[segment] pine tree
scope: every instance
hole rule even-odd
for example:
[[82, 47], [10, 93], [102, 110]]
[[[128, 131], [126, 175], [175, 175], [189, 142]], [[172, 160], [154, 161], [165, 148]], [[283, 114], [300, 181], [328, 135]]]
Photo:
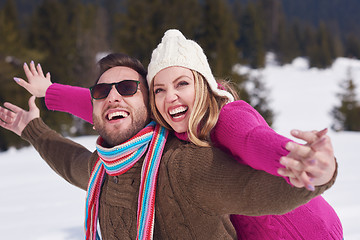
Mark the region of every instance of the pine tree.
[[173, 0], [169, 1], [161, 0], [153, 0], [149, 1], [137, 0], [127, 0], [124, 4], [124, 11], [116, 15], [116, 19], [113, 43], [115, 50], [126, 53], [139, 59], [146, 66], [150, 59], [152, 51], [160, 41], [165, 31], [171, 28], [179, 29], [188, 38], [195, 39], [198, 35], [201, 22], [202, 10], [198, 0]]
[[344, 45], [346, 46], [345, 49], [345, 56], [347, 57], [360, 59], [360, 39], [353, 34], [349, 34], [346, 38], [345, 43]]
[[204, 7], [203, 32], [200, 40], [199, 41], [207, 56], [214, 74], [222, 77], [231, 74], [233, 66], [235, 63], [239, 62], [239, 51], [236, 45], [236, 41], [238, 40], [238, 33], [237, 31], [238, 27], [233, 16], [229, 5], [225, 2], [221, 0], [206, 0], [204, 3]]
[[332, 127], [335, 131], [360, 131], [360, 105], [357, 99], [357, 95], [356, 93], [357, 87], [352, 79], [351, 73], [351, 69], [349, 69], [348, 74], [348, 78], [344, 80], [340, 86], [342, 90], [342, 92], [338, 94], [342, 105], [334, 107], [331, 113], [334, 119]]
[[160, 41], [164, 31], [158, 27], [162, 25], [163, 17], [161, 9], [162, 9], [162, 0], [156, 0], [147, 1], [139, 0], [126, 0], [124, 4], [124, 11], [120, 13], [116, 16], [115, 28], [113, 41], [112, 41], [115, 51], [119, 52], [123, 52], [138, 59], [146, 66], [149, 62], [152, 51]]
[[278, 46], [276, 51], [275, 51], [277, 55], [277, 60], [282, 64], [291, 62], [293, 59], [299, 56], [304, 56], [302, 53], [301, 47], [302, 43], [302, 34], [298, 24], [296, 23], [295, 23], [290, 26], [288, 26], [283, 23], [280, 27], [279, 34]]
[[332, 56], [333, 49], [332, 51], [331, 40], [331, 34], [323, 23], [321, 23], [315, 34], [315, 38], [311, 40], [311, 46], [310, 44], [307, 52], [308, 52], [307, 56], [309, 57], [310, 66], [312, 67], [325, 68], [331, 65], [333, 60]]
[[21, 47], [22, 42], [22, 38], [20, 30], [17, 9], [14, 0], [7, 0], [4, 6], [0, 11], [0, 54], [8, 54], [13, 56], [18, 54]]
[[94, 68], [97, 54], [109, 51], [108, 34], [107, 22], [108, 22], [107, 14], [105, 9], [97, 4], [87, 4], [78, 9], [77, 14], [79, 24], [76, 33], [76, 54], [74, 58], [75, 66], [73, 66], [74, 78], [74, 85], [89, 87], [94, 84], [96, 77], [96, 68]]
[[242, 55], [244, 59], [248, 62], [251, 67], [255, 68], [259, 68], [264, 67], [265, 63], [265, 51], [263, 35], [262, 28], [262, 22], [255, 4], [249, 3], [245, 9], [241, 23], [242, 25], [240, 35], [240, 47], [242, 51]]
[[77, 12], [80, 8], [79, 4], [77, 4], [75, 0], [55, 1], [57, 0], [44, 0], [33, 16], [30, 28], [30, 37], [29, 42], [31, 47], [43, 51], [45, 57], [42, 61], [45, 68], [50, 69], [53, 79], [62, 83], [70, 84], [74, 78], [74, 75], [72, 71], [72, 66], [74, 66], [74, 60], [77, 53], [76, 50], [76, 32], [79, 25], [78, 16]]
[[159, 27], [164, 31], [171, 28], [175, 28], [180, 30], [186, 37], [191, 39], [196, 40], [199, 34], [202, 22], [201, 22], [203, 14], [203, 9], [198, 0], [164, 0], [162, 4], [161, 13], [163, 17], [162, 23]]
[[254, 76], [251, 78], [252, 88], [249, 92], [250, 92], [250, 104], [259, 112], [269, 125], [270, 127], [273, 123], [274, 118], [274, 114], [273, 112], [269, 106], [268, 91], [263, 81], [263, 76], [262, 78], [261, 72], [258, 76]]
[[262, 25], [262, 29], [264, 40], [264, 44], [265, 48], [269, 50], [271, 49], [275, 50], [279, 48], [278, 43], [279, 36], [282, 29], [288, 28], [285, 22], [285, 18], [282, 6], [282, 0], [258, 0], [258, 7], [261, 19]]

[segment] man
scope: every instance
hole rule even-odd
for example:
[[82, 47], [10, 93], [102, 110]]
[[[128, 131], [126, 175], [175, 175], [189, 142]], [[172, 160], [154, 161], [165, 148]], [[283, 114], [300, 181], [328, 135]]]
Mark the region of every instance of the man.
[[[259, 215], [274, 214], [281, 214], [291, 210], [320, 194], [333, 184], [337, 170], [328, 166], [327, 171], [332, 178], [324, 180], [323, 185], [316, 187], [315, 191], [293, 188], [281, 178], [240, 165], [225, 154], [214, 148], [199, 147], [179, 140], [165, 130], [150, 122], [150, 115], [148, 103], [148, 91], [145, 77], [147, 73], [137, 60], [121, 54], [111, 54], [100, 61], [100, 72], [97, 84], [92, 88], [93, 116], [94, 125], [100, 136], [97, 142], [97, 151], [92, 153], [82, 146], [64, 138], [46, 126], [39, 117], [39, 111], [34, 102], [34, 97], [29, 99], [29, 112], [5, 102], [5, 106], [12, 111], [0, 107], [0, 125], [14, 132], [32, 144], [54, 171], [72, 184], [88, 191], [86, 206], [86, 239], [95, 239], [97, 234], [96, 222], [99, 218], [102, 239], [150, 239], [236, 239], [236, 235], [229, 218], [229, 214]], [[117, 162], [126, 165], [131, 162], [125, 170]], [[304, 138], [308, 138], [310, 133], [304, 133]], [[132, 163], [133, 155], [139, 157]], [[153, 174], [146, 174], [148, 169]], [[154, 162], [159, 165], [150, 166]]]

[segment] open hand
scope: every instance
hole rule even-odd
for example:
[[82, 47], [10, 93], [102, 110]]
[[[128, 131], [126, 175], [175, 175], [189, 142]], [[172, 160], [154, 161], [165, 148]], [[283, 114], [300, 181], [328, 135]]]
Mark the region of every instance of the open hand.
[[4, 103], [4, 107], [0, 107], [0, 126], [13, 132], [20, 136], [25, 127], [27, 126], [29, 122], [36, 118], [40, 117], [40, 112], [35, 103], [35, 96], [31, 96], [29, 100], [29, 111], [25, 111], [25, 110], [19, 107], [8, 102]]
[[47, 73], [45, 78], [40, 64], [38, 64], [35, 68], [35, 65], [33, 61], [30, 64], [30, 69], [26, 63], [23, 65], [24, 71], [28, 80], [28, 82], [20, 78], [14, 77], [14, 79], [19, 85], [23, 87], [31, 94], [37, 97], [45, 97], [46, 91], [48, 88], [52, 83], [50, 77], [50, 73]]

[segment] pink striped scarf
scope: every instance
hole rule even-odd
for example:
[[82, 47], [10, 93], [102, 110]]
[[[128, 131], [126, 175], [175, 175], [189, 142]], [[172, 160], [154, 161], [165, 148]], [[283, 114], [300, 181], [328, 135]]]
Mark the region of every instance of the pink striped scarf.
[[89, 181], [86, 202], [86, 215], [85, 224], [86, 240], [92, 240], [99, 239], [97, 231], [97, 226], [99, 203], [99, 198], [102, 184], [104, 180], [105, 172], [112, 177], [124, 173], [132, 167], [143, 155], [146, 151], [150, 142], [150, 145], [143, 163], [141, 175], [141, 180], [138, 200], [137, 221], [137, 240], [153, 239], [153, 234], [155, 214], [155, 199], [157, 174], [161, 157], [168, 133], [167, 130], [154, 122], [151, 122], [135, 136], [122, 144], [112, 148], [105, 148], [100, 145], [103, 140], [99, 137], [96, 148], [99, 156], [93, 168]]

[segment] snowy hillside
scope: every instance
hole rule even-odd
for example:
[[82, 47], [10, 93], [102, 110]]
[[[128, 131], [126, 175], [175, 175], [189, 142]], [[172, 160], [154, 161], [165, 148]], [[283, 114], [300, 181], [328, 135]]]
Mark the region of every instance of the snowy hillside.
[[[16, 151], [12, 149], [4, 153], [0, 153], [0, 225], [1, 239], [14, 240], [73, 240], [83, 239], [83, 227], [85, 192], [72, 186], [56, 175], [41, 159], [34, 149], [30, 147]], [[348, 68], [351, 67], [353, 79], [360, 88], [360, 61], [341, 58], [337, 59], [331, 68], [325, 70], [309, 69], [307, 63], [304, 59], [298, 58], [291, 64], [280, 67], [269, 59], [267, 67], [261, 71], [264, 82], [269, 91], [271, 101], [270, 105], [276, 114], [274, 126], [275, 130], [289, 137], [289, 130], [296, 128], [303, 130], [322, 129], [331, 125], [331, 119], [329, 112], [338, 101], [334, 96], [339, 90], [339, 84], [347, 75]], [[360, 176], [358, 172], [360, 168], [360, 133], [349, 132], [338, 133], [330, 131], [331, 136], [339, 166], [339, 175], [335, 186], [323, 195], [335, 209], [342, 221], [346, 240], [360, 240], [360, 230], [358, 226], [360, 218]], [[74, 139], [94, 151], [95, 137], [81, 137]], [[248, 71], [250, 70], [240, 66], [239, 71]], [[259, 74], [258, 70], [250, 74]]]

